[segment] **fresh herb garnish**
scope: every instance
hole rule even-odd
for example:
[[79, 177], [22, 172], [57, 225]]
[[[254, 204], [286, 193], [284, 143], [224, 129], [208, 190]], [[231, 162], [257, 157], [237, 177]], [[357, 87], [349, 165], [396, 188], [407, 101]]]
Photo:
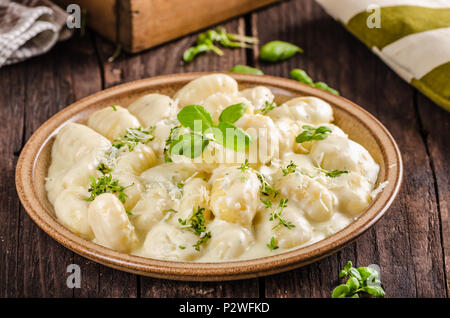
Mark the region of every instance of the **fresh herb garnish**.
[[112, 169], [108, 167], [108, 166], [103, 163], [100, 163], [97, 168], [98, 172], [99, 171], [103, 174], [107, 174], [113, 171], [112, 170]]
[[240, 165], [237, 169], [242, 171], [242, 173], [245, 173], [246, 170], [249, 169], [249, 164], [247, 159], [245, 159], [245, 162]]
[[128, 214], [127, 215], [133, 216], [133, 213], [131, 211], [127, 210], [124, 211]]
[[178, 248], [183, 250], [187, 248], [186, 247], [181, 245], [179, 245]]
[[271, 102], [265, 101], [264, 105], [260, 108], [256, 110], [257, 113], [261, 113], [261, 114], [265, 115], [271, 111], [273, 109], [277, 107], [276, 103], [275, 102]]
[[260, 55], [259, 56], [261, 60], [269, 62], [277, 62], [285, 60], [293, 56], [297, 53], [301, 53], [304, 51], [299, 47], [290, 43], [282, 41], [272, 41], [263, 45], [260, 51]]
[[270, 196], [272, 195], [274, 199], [277, 195], [278, 195], [279, 191], [272, 187], [265, 176], [262, 173], [255, 171], [256, 175], [259, 180], [261, 184], [260, 191], [261, 194], [265, 196]]
[[120, 149], [126, 146], [130, 152], [140, 143], [145, 144], [149, 142], [154, 138], [151, 132], [155, 127], [151, 127], [147, 130], [142, 129], [142, 126], [137, 128], [128, 128], [125, 135], [120, 137], [113, 142], [113, 147]]
[[112, 63], [113, 62], [121, 55], [122, 49], [122, 45], [120, 44], [119, 43], [116, 47], [116, 48], [114, 52], [107, 60], [108, 63]]
[[177, 188], [182, 189], [183, 189], [183, 188], [185, 184], [182, 182], [181, 182], [177, 184]]
[[271, 229], [274, 229], [279, 226], [284, 226], [290, 229], [294, 228], [295, 226], [293, 223], [282, 218], [282, 213], [283, 209], [288, 206], [287, 205], [288, 199], [284, 198], [280, 200], [278, 208], [276, 209], [273, 208], [271, 201], [262, 201], [266, 206], [266, 208], [270, 208], [271, 210], [270, 216], [269, 220], [272, 221], [278, 220], [278, 224], [277, 224]]
[[351, 261], [347, 261], [343, 269], [339, 273], [340, 278], [348, 278], [347, 282], [336, 287], [332, 293], [332, 298], [359, 298], [359, 292], [365, 292], [376, 297], [381, 298], [385, 296], [385, 291], [381, 286], [381, 282], [379, 279], [379, 275], [378, 271], [370, 267], [362, 267], [354, 268]]
[[246, 74], [259, 75], [264, 75], [264, 73], [260, 70], [256, 68], [251, 67], [246, 65], [235, 65], [231, 70], [230, 68], [229, 72], [234, 73]]
[[118, 111], [117, 110], [118, 105], [113, 105], [111, 106], [114, 111]]
[[336, 95], [340, 95], [340, 93], [336, 90], [328, 86], [326, 83], [322, 82], [313, 82], [312, 78], [307, 74], [304, 70], [296, 68], [297, 69], [293, 69], [290, 73], [291, 78], [300, 82], [329, 92]]
[[283, 176], [285, 176], [291, 173], [294, 173], [296, 170], [297, 166], [293, 161], [289, 161], [291, 162], [285, 167], [287, 168], [282, 168], [281, 171], [282, 169]]
[[332, 131], [331, 129], [325, 126], [321, 126], [317, 128], [308, 125], [304, 125], [301, 127], [305, 130], [304, 131], [296, 137], [296, 142], [299, 143], [316, 140], [323, 140], [327, 138], [329, 133], [333, 132]]
[[172, 128], [171, 129], [167, 139], [165, 141], [165, 147], [163, 151], [164, 157], [164, 161], [167, 162], [172, 162], [172, 159], [168, 156], [169, 150], [173, 143], [178, 139], [181, 127], [180, 125], [179, 125]]
[[182, 226], [190, 230], [195, 234], [201, 238], [193, 246], [195, 250], [200, 251], [200, 245], [205, 244], [210, 237], [211, 239], [211, 232], [206, 232], [205, 219], [203, 213], [205, 209], [198, 206], [197, 210], [193, 209], [193, 215], [188, 219], [182, 220], [184, 219], [179, 218], [178, 221]]
[[330, 171], [320, 168], [316, 168], [321, 172], [322, 172], [328, 177], [333, 178], [338, 177], [343, 174], [347, 174], [350, 172], [347, 170], [334, 170]]
[[192, 129], [194, 132], [182, 135], [175, 140], [169, 134], [169, 138], [165, 143], [169, 145], [167, 152], [171, 155], [176, 154], [194, 158], [200, 155], [211, 140], [204, 135], [207, 131], [212, 133], [214, 137], [214, 141], [228, 148], [238, 151], [244, 150], [252, 141], [251, 136], [240, 128], [233, 125], [245, 112], [247, 108], [246, 104], [241, 103], [228, 106], [223, 110], [219, 117], [219, 124], [215, 125], [211, 115], [203, 106], [197, 105], [190, 105], [183, 108], [177, 115], [179, 122], [185, 127]]
[[269, 251], [272, 251], [279, 248], [279, 245], [278, 247], [276, 241], [275, 237], [272, 237], [269, 243], [270, 244], [265, 245], [271, 250]]
[[110, 193], [117, 194], [119, 200], [123, 203], [125, 203], [127, 196], [124, 190], [130, 187], [135, 184], [127, 186], [119, 186], [119, 180], [113, 179], [111, 174], [104, 174], [103, 176], [96, 179], [91, 176], [89, 177], [91, 182], [88, 192], [90, 192], [90, 197], [85, 199], [86, 201], [90, 202], [94, 200], [98, 196], [104, 193]]
[[219, 27], [214, 30], [212, 29], [198, 35], [195, 45], [186, 50], [183, 55], [183, 60], [187, 63], [191, 62], [198, 54], [205, 52], [212, 51], [218, 55], [222, 57], [223, 52], [220, 48], [216, 46], [216, 42], [225, 47], [234, 48], [252, 48], [251, 44], [257, 42], [257, 38], [228, 33], [224, 28]]

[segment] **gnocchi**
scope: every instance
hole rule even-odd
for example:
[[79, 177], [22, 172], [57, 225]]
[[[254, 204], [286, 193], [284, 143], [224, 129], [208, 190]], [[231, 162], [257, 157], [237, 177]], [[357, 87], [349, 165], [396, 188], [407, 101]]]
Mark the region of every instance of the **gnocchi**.
[[[86, 125], [71, 122], [60, 129], [53, 144], [51, 162], [45, 184], [49, 200], [60, 223], [81, 237], [117, 251], [152, 258], [179, 261], [215, 262], [263, 257], [314, 243], [342, 229], [368, 207], [378, 180], [379, 166], [364, 147], [350, 139], [344, 131], [332, 123], [334, 119], [333, 109], [327, 102], [315, 97], [296, 97], [277, 106], [278, 100], [268, 87], [260, 86], [239, 90], [238, 82], [226, 74], [213, 74], [200, 77], [188, 83], [172, 96], [151, 93], [141, 96], [129, 105], [115, 105], [95, 111], [88, 119]], [[185, 136], [195, 134], [208, 140], [198, 155], [190, 156], [182, 152], [171, 153], [171, 147]], [[248, 137], [249, 142], [244, 149], [231, 147], [215, 137], [221, 124]], [[176, 115], [195, 104], [205, 123], [214, 129], [195, 132]], [[238, 104], [240, 114], [221, 115]]]

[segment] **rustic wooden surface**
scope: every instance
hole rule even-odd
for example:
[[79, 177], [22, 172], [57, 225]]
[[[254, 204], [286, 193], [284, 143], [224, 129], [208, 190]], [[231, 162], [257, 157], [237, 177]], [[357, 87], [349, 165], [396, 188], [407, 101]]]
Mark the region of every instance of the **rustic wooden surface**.
[[[305, 49], [305, 53], [280, 64], [268, 65], [257, 60], [257, 50], [225, 50], [225, 56], [220, 58], [211, 54], [201, 56], [189, 65], [183, 65], [180, 59], [183, 52], [195, 39], [194, 34], [137, 55], [123, 55], [113, 63], [105, 62], [115, 47], [92, 33], [58, 44], [50, 53], [19, 64], [0, 69], [0, 135], [2, 140], [0, 158], [0, 297], [329, 297], [331, 291], [339, 282], [336, 274], [348, 258], [358, 265], [378, 264], [381, 268], [382, 280], [388, 297], [448, 297], [450, 266], [449, 182], [450, 158], [450, 114], [441, 109], [400, 79], [362, 44], [331, 18], [313, 0], [297, 0], [284, 2], [222, 24], [230, 31], [257, 35], [262, 43], [275, 39], [286, 40], [297, 44]], [[404, 182], [401, 192], [387, 215], [372, 229], [341, 251], [320, 261], [300, 269], [264, 278], [220, 283], [177, 282], [137, 276], [114, 270], [82, 258], [55, 242], [33, 223], [19, 203], [14, 185], [14, 170], [21, 148], [34, 131], [48, 118], [77, 99], [117, 84], [142, 78], [171, 73], [226, 70], [239, 63], [257, 66], [267, 74], [286, 77], [292, 68], [299, 67], [308, 71], [314, 79], [324, 81], [336, 88], [347, 98], [361, 105], [383, 122], [397, 141], [402, 152], [405, 166]], [[81, 289], [66, 288], [66, 266], [72, 263], [80, 264], [82, 274]]]

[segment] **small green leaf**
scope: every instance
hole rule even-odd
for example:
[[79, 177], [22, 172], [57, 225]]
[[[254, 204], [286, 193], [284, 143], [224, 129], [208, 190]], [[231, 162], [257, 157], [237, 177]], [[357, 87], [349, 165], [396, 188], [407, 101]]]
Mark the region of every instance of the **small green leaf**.
[[383, 298], [385, 296], [385, 292], [381, 286], [365, 286], [361, 289], [369, 294], [379, 298]]
[[242, 115], [246, 112], [247, 108], [247, 106], [243, 103], [237, 103], [239, 104], [234, 104], [229, 106], [222, 111], [219, 117], [219, 122], [226, 122], [231, 124], [235, 123], [238, 119], [242, 117]]
[[175, 141], [170, 145], [169, 151], [171, 155], [183, 155], [187, 157], [194, 158], [200, 156], [210, 141], [201, 135], [194, 133], [187, 133], [182, 135]]
[[340, 270], [339, 273], [339, 278], [343, 278], [347, 276], [348, 275], [348, 271], [342, 270]]
[[320, 126], [317, 128], [308, 125], [304, 125], [301, 127], [305, 130], [304, 131], [296, 137], [296, 142], [299, 143], [316, 140], [323, 140], [327, 138], [328, 136], [327, 134], [332, 132], [333, 131], [329, 128], [325, 126]]
[[227, 148], [231, 149], [238, 152], [244, 151], [252, 142], [252, 137], [247, 133], [240, 128], [228, 123], [224, 122], [220, 122], [218, 126], [213, 129], [214, 136], [216, 142], [222, 145]]
[[231, 70], [230, 68], [229, 72], [236, 73], [245, 74], [260, 75], [264, 75], [264, 73], [260, 70], [256, 68], [251, 67], [246, 65], [235, 65]]
[[261, 48], [260, 55], [260, 59], [264, 61], [273, 62], [277, 62], [285, 60], [291, 57], [297, 53], [297, 52], [301, 53], [304, 51], [299, 47], [290, 43], [282, 41], [272, 41], [267, 43]]
[[375, 269], [368, 267], [358, 267], [357, 269], [361, 276], [362, 280], [366, 280], [370, 277], [373, 277], [373, 279], [378, 279], [379, 277], [379, 273]]
[[350, 276], [356, 278], [358, 281], [362, 281], [362, 279], [360, 274], [357, 269], [352, 267], [353, 268], [350, 268], [348, 272], [349, 272]]
[[347, 281], [346, 284], [349, 288], [351, 293], [354, 293], [360, 286], [359, 280], [354, 277], [350, 277]]
[[347, 261], [344, 267], [344, 270], [348, 272], [353, 265], [351, 261]]
[[326, 83], [322, 82], [318, 82], [314, 83], [314, 85], [315, 87], [329, 92], [335, 95], [340, 95], [339, 91], [336, 90], [328, 86]]
[[291, 78], [308, 85], [314, 86], [313, 80], [311, 78], [304, 70], [296, 68], [297, 69], [293, 69], [290, 73], [290, 76]]
[[197, 132], [199, 127], [196, 127], [196, 124], [201, 126], [201, 133], [208, 129], [213, 127], [213, 120], [209, 112], [207, 112], [203, 106], [197, 105], [190, 105], [185, 107], [177, 114], [177, 118], [184, 127], [188, 127]]
[[347, 297], [350, 293], [350, 289], [347, 285], [343, 284], [341, 284], [334, 289], [332, 293], [332, 298], [343, 298]]

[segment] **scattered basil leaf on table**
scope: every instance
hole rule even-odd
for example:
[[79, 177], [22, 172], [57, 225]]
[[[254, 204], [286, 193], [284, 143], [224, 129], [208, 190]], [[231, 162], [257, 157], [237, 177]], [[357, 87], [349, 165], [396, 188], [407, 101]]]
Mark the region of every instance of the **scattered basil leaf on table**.
[[297, 69], [293, 69], [290, 73], [291, 78], [300, 82], [329, 92], [336, 95], [340, 95], [339, 91], [336, 90], [330, 87], [325, 83], [320, 81], [314, 83], [312, 79], [304, 70], [296, 68]]
[[252, 37], [244, 36], [237, 34], [228, 33], [223, 27], [219, 27], [215, 30], [211, 29], [198, 35], [195, 45], [189, 48], [184, 52], [183, 56], [183, 60], [187, 63], [191, 62], [198, 54], [205, 52], [212, 51], [216, 53], [217, 55], [222, 56], [223, 52], [220, 48], [216, 46], [216, 42], [225, 47], [232, 48], [252, 48], [251, 44], [256, 43], [259, 39]]
[[260, 51], [260, 55], [259, 56], [261, 60], [269, 62], [276, 62], [283, 61], [291, 57], [297, 53], [301, 53], [304, 51], [299, 47], [290, 43], [282, 41], [272, 41], [263, 45]]
[[260, 75], [264, 75], [264, 73], [260, 70], [256, 68], [245, 65], [236, 65], [231, 69], [230, 68], [229, 72], [236, 73], [245, 74]]
[[381, 285], [379, 278], [379, 273], [375, 269], [368, 267], [362, 267], [354, 268], [351, 261], [347, 261], [343, 269], [339, 273], [339, 278], [348, 278], [346, 283], [338, 286], [333, 290], [331, 297], [334, 298], [359, 298], [359, 292], [365, 292], [376, 297], [385, 297], [385, 292]]

